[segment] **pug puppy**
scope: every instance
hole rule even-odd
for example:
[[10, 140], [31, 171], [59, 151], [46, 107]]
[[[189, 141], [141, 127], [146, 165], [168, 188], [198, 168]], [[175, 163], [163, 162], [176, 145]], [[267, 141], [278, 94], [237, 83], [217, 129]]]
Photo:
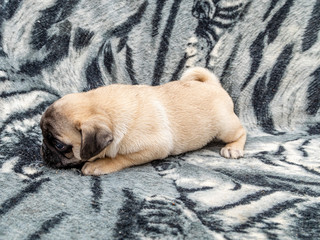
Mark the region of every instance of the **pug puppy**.
[[44, 162], [53, 167], [66, 167], [85, 162], [81, 170], [84, 175], [99, 175], [111, 173], [131, 166], [144, 164], [157, 159], [163, 159], [171, 155], [176, 155], [201, 148], [211, 141], [217, 139], [226, 143], [219, 153], [226, 158], [239, 158], [243, 156], [246, 137], [246, 132], [233, 110], [233, 103], [229, 95], [222, 87], [217, 77], [207, 69], [199, 67], [188, 69], [179, 81], [170, 82], [159, 86], [133, 85], [122, 85], [116, 84], [98, 88], [87, 92], [70, 94], [63, 97], [52, 104], [43, 115], [40, 123], [43, 136], [43, 142], [41, 152]]

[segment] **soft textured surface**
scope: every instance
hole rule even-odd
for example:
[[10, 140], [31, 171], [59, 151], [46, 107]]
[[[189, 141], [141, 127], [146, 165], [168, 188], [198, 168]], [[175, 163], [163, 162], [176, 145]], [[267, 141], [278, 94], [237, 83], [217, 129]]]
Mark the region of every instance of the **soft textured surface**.
[[[114, 1], [48, 0], [44, 1], [20, 0], [1, 0], [0, 6], [0, 239], [178, 239], [320, 239], [320, 164], [319, 155], [320, 113], [320, 0], [203, 0]], [[40, 116], [49, 104], [66, 93], [84, 91], [111, 83], [145, 84], [155, 85], [178, 79], [188, 66], [206, 66], [220, 77], [222, 84], [234, 99], [236, 111], [249, 133], [245, 157], [238, 160], [228, 160], [219, 156], [220, 145], [211, 144], [204, 149], [99, 177], [83, 177], [78, 169], [56, 170], [42, 165], [39, 152], [41, 137], [39, 125]]]

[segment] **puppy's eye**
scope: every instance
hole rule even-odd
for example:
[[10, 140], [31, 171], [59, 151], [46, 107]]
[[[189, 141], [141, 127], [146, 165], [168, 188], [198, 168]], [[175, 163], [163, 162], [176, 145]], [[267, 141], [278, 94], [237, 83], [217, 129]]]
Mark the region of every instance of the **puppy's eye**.
[[55, 140], [54, 142], [54, 146], [58, 151], [62, 151], [66, 150], [67, 146], [67, 145], [64, 144], [58, 140]]

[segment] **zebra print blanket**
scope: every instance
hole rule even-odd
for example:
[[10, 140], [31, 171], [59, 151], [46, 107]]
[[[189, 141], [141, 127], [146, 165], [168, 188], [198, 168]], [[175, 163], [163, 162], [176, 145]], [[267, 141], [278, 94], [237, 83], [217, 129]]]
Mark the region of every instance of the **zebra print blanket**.
[[[0, 0], [0, 200], [0, 239], [320, 239], [320, 164], [319, 155], [320, 139], [320, 0], [314, 0], [156, 0], [117, 1], [49, 0], [43, 1], [21, 0]], [[211, 144], [200, 150], [99, 177], [83, 177], [78, 169], [56, 170], [42, 165], [39, 152], [41, 138], [39, 119], [46, 107], [59, 97], [71, 92], [79, 92], [114, 83], [157, 85], [178, 79], [186, 68], [192, 66], [205, 66], [218, 75], [235, 102], [236, 111], [249, 133], [245, 157], [238, 160], [228, 160], [219, 156], [219, 145]]]

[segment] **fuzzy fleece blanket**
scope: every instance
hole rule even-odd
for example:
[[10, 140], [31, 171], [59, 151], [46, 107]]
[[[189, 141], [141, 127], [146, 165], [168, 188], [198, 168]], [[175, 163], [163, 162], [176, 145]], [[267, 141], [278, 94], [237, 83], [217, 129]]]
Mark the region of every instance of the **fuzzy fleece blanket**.
[[[0, 239], [320, 239], [320, 110], [320, 0], [137, 0], [99, 1], [69, 0], [0, 0]], [[55, 170], [42, 164], [39, 151], [42, 138], [39, 126], [40, 115], [55, 100], [68, 93], [79, 92], [114, 83], [158, 85], [178, 79], [186, 68], [192, 66], [203, 66], [213, 71], [234, 100], [236, 112], [249, 133], [244, 159], [234, 160], [223, 159], [219, 154], [220, 145], [211, 143], [203, 149], [98, 177], [83, 177], [78, 169]]]

